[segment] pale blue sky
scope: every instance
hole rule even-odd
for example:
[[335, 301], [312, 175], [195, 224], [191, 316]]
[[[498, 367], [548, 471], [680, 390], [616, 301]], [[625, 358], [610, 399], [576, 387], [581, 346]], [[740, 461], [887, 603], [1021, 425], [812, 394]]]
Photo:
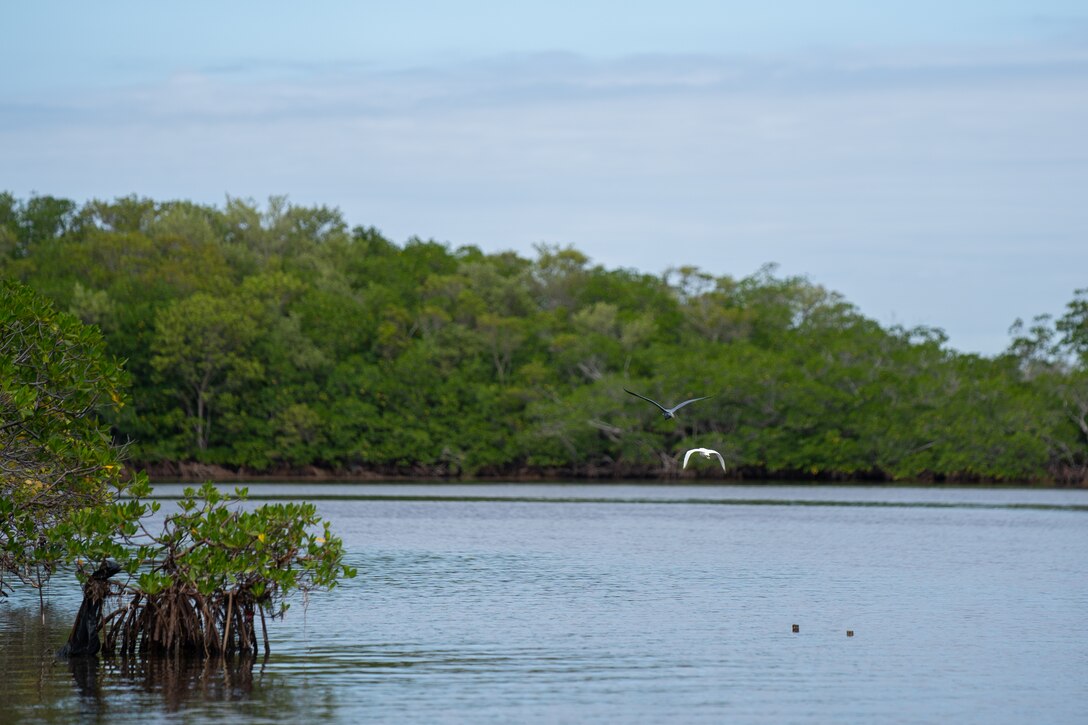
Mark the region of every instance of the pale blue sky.
[[531, 255], [534, 243], [574, 244], [596, 263], [651, 272], [692, 263], [715, 275], [747, 276], [769, 261], [839, 292], [881, 323], [942, 327], [957, 350], [993, 354], [1005, 348], [1014, 318], [1061, 312], [1075, 289], [1088, 286], [1088, 4], [1077, 0], [737, 2], [314, 2], [62, 2], [47, 0], [0, 8], [0, 188], [24, 198], [35, 192], [82, 200], [131, 194], [222, 204], [227, 195], [257, 199], [284, 193], [297, 203], [337, 205], [351, 224], [374, 225], [398, 243], [415, 236]]

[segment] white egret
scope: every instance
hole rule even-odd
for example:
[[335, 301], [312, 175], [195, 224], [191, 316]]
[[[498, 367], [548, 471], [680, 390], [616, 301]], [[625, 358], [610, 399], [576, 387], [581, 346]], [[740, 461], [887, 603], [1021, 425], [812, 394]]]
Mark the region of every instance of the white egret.
[[687, 451], [684, 458], [683, 467], [684, 469], [688, 464], [689, 460], [693, 454], [700, 454], [705, 458], [709, 459], [712, 455], [717, 457], [722, 467], [723, 471], [726, 471], [726, 466], [723, 458], [721, 454], [715, 450], [706, 448], [695, 448]]

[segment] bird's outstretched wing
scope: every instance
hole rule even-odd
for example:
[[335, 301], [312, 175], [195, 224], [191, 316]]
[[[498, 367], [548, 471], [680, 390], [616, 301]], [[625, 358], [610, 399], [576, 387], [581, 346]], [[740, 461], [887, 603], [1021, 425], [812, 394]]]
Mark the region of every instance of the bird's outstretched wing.
[[653, 404], [657, 407], [663, 412], [669, 412], [666, 408], [657, 402], [651, 399], [629, 390], [624, 387], [624, 391], [630, 394], [649, 402]]
[[715, 450], [709, 450], [709, 453], [715, 455], [718, 459], [724, 471], [726, 471], [726, 467], [723, 456], [719, 452]]
[[673, 407], [670, 412], [674, 412], [687, 405], [691, 403], [711, 397], [712, 396], [704, 396], [687, 400], [680, 403]]
[[687, 464], [688, 464], [689, 460], [693, 453], [697, 452], [697, 449], [691, 449], [686, 452], [684, 457], [683, 466], [681, 467], [686, 468]]

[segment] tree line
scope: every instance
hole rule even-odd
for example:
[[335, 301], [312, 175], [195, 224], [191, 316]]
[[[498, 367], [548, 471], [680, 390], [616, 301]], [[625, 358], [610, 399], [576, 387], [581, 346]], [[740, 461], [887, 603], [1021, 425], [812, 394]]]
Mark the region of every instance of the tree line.
[[[521, 477], [721, 477], [717, 465], [678, 471], [685, 450], [698, 446], [720, 450], [732, 477], [858, 480], [1008, 481], [1082, 485], [1088, 481], [1088, 289], [1075, 292], [1063, 315], [1014, 322], [1007, 351], [991, 357], [954, 351], [939, 328], [882, 327], [838, 294], [802, 277], [783, 277], [770, 265], [747, 277], [713, 276], [694, 266], [677, 266], [660, 275], [596, 265], [575, 248], [539, 245], [533, 258], [414, 238], [397, 245], [372, 227], [350, 226], [335, 208], [228, 198], [222, 207], [131, 197], [81, 203], [53, 197], [0, 195], [0, 275], [26, 285], [101, 332], [106, 351], [125, 366], [128, 405], [107, 412], [114, 438], [127, 444], [132, 466], [160, 473], [177, 472], [179, 463], [196, 463], [251, 474], [294, 474], [315, 469], [348, 476]], [[622, 391], [626, 387], [667, 403], [708, 394], [671, 421]]]

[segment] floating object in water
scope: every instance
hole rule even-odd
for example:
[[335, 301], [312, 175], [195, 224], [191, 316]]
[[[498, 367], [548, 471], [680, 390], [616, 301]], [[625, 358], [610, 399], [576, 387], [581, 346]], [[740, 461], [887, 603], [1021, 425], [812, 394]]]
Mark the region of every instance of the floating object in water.
[[695, 448], [687, 451], [684, 458], [683, 467], [685, 469], [691, 456], [696, 453], [700, 454], [705, 458], [709, 459], [712, 455], [717, 457], [723, 470], [726, 471], [726, 467], [722, 455], [715, 450], [706, 448]]
[[847, 630], [846, 633], [847, 637], [853, 637], [854, 635], [854, 631], [852, 630]]
[[792, 631], [795, 633], [799, 632], [799, 625], [797, 624], [793, 624], [792, 627]]
[[624, 388], [624, 391], [634, 396], [642, 399], [651, 403], [661, 410], [665, 419], [669, 419], [674, 418], [677, 410], [693, 402], [705, 399], [711, 396], [705, 396], [686, 400], [670, 408], [667, 408], [656, 401]]

